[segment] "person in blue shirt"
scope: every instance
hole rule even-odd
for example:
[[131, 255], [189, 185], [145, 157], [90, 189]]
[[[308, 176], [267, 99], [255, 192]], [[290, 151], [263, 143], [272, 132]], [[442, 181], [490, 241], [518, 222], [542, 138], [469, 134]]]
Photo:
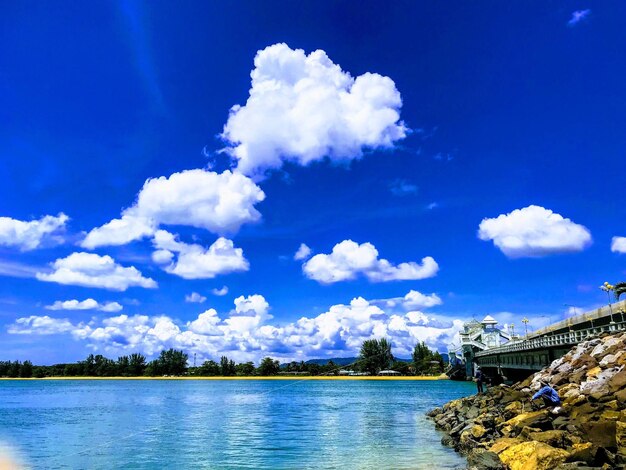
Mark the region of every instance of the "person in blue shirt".
[[546, 382], [540, 382], [541, 386], [540, 390], [533, 395], [531, 401], [542, 398], [544, 406], [549, 408], [554, 407], [552, 411], [556, 413], [560, 410], [561, 401], [557, 391], [553, 388]]

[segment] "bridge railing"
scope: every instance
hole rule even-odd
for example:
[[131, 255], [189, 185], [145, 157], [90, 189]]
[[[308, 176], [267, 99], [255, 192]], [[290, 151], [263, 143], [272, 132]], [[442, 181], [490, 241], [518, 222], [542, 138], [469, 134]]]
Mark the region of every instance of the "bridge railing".
[[556, 334], [547, 333], [542, 336], [526, 340], [518, 341], [498, 347], [485, 350], [476, 353], [474, 357], [481, 357], [495, 354], [522, 351], [560, 346], [569, 346], [581, 342], [590, 337], [606, 332], [622, 331], [626, 330], [626, 321], [624, 321], [580, 330], [574, 330], [562, 333]]

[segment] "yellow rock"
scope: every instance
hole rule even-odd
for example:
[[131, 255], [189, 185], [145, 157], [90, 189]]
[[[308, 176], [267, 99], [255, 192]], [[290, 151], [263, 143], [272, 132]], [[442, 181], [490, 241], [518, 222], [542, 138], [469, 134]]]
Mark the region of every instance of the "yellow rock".
[[470, 430], [471, 435], [476, 439], [478, 439], [485, 435], [487, 431], [483, 426], [479, 425], [474, 425]]
[[542, 417], [547, 416], [548, 411], [546, 410], [533, 411], [535, 412], [522, 413], [508, 420], [504, 424], [513, 428], [522, 428], [525, 426], [532, 426], [532, 424], [540, 420]]
[[506, 411], [511, 411], [516, 412], [521, 411], [523, 407], [522, 403], [518, 401], [514, 401], [507, 405], [504, 409]]
[[601, 414], [601, 418], [610, 421], [616, 421], [620, 419], [621, 412], [617, 411], [611, 410], [606, 410]]
[[626, 423], [619, 421], [616, 424], [616, 437], [617, 451], [618, 455], [624, 459], [626, 459]]
[[617, 400], [613, 400], [604, 404], [605, 407], [611, 410], [618, 410], [620, 409], [620, 405], [619, 407]]
[[597, 366], [593, 368], [589, 370], [588, 370], [586, 374], [587, 378], [597, 378], [597, 377], [602, 371], [602, 369], [598, 366]]
[[506, 450], [499, 454], [500, 460], [512, 470], [550, 470], [554, 468], [565, 461], [569, 454], [564, 450], [555, 448], [543, 443], [532, 441], [528, 441], [510, 447]]
[[489, 449], [489, 451], [499, 454], [509, 448], [523, 442], [520, 438], [501, 438], [496, 441]]

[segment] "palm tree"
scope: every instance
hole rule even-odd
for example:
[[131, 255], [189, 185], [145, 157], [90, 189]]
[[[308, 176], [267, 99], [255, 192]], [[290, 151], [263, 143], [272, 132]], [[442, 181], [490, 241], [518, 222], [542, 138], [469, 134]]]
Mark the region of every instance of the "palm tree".
[[614, 285], [614, 290], [613, 288], [614, 295], [617, 301], [619, 301], [619, 297], [623, 294], [626, 294], [626, 282], [619, 282]]

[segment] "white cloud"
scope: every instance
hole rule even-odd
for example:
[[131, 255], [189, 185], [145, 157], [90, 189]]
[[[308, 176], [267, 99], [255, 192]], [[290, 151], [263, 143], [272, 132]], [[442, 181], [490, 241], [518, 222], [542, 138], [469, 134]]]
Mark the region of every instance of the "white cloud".
[[56, 217], [47, 215], [37, 220], [33, 220], [28, 222], [18, 220], [7, 217], [0, 217], [0, 246], [12, 246], [17, 247], [22, 251], [28, 251], [40, 248], [45, 242], [51, 242], [55, 244], [62, 243], [63, 239], [58, 233], [64, 229], [69, 217], [63, 213], [59, 213]]
[[30, 317], [19, 318], [11, 325], [9, 325], [7, 331], [11, 334], [28, 334], [47, 335], [67, 333], [74, 331], [78, 326], [72, 324], [68, 319], [57, 319], [46, 316], [28, 316]]
[[211, 292], [213, 295], [220, 296], [226, 296], [224, 295], [228, 294], [229, 290], [227, 286], [223, 286], [223, 287], [219, 289], [215, 288], [212, 289]]
[[405, 196], [418, 193], [418, 186], [410, 183], [405, 180], [401, 179], [397, 179], [390, 183], [389, 188], [392, 194], [396, 196]]
[[616, 236], [612, 238], [611, 246], [611, 250], [612, 252], [621, 253], [626, 253], [626, 237], [622, 237]]
[[573, 12], [571, 17], [567, 24], [571, 27], [575, 26], [579, 23], [587, 19], [590, 14], [591, 14], [591, 10], [590, 9], [586, 9], [584, 10], [577, 10]]
[[434, 307], [443, 304], [443, 302], [439, 296], [435, 293], [429, 294], [425, 294], [411, 289], [404, 297], [399, 297], [384, 299], [378, 299], [371, 302], [374, 304], [383, 306], [389, 308], [400, 307], [405, 310], [411, 310]]
[[157, 354], [164, 348], [172, 347], [182, 349], [191, 354], [197, 353], [200, 358], [218, 358], [224, 354], [236, 360], [258, 360], [268, 355], [281, 360], [303, 360], [315, 357], [355, 356], [365, 339], [387, 337], [392, 341], [394, 354], [400, 357], [409, 357], [416, 343], [423, 340], [432, 348], [444, 350], [454, 339], [464, 322], [413, 310], [398, 314], [393, 308], [375, 304], [361, 297], [354, 298], [349, 304], [334, 305], [319, 315], [301, 318], [295, 321], [280, 325], [271, 324], [270, 306], [262, 294], [235, 298], [235, 308], [221, 317], [215, 309], [209, 308], [187, 323], [177, 321], [167, 316], [123, 315], [73, 325], [66, 319], [52, 319], [48, 317], [29, 317], [16, 320], [9, 328], [9, 332], [15, 334], [70, 334], [77, 340], [85, 342], [94, 349], [112, 354], [128, 352], [142, 352], [150, 355]]
[[486, 218], [480, 223], [478, 237], [485, 241], [491, 240], [509, 258], [538, 257], [560, 253], [580, 252], [591, 244], [592, 238], [588, 229], [552, 211], [539, 206], [532, 205], [524, 208], [515, 210], [508, 214], [502, 214], [496, 218]]
[[185, 302], [192, 303], [204, 303], [207, 299], [206, 297], [199, 294], [195, 292], [193, 292], [190, 294], [185, 296]]
[[51, 264], [53, 271], [49, 273], [38, 272], [35, 277], [41, 281], [52, 282], [62, 284], [101, 288], [120, 291], [125, 291], [128, 287], [137, 286], [148, 288], [157, 288], [157, 283], [152, 279], [143, 277], [140, 271], [133, 267], [124, 267], [118, 264], [108, 255], [104, 256], [88, 253], [73, 253], [65, 258], [60, 258]]
[[117, 312], [123, 309], [122, 305], [117, 302], [107, 302], [102, 304], [91, 298], [89, 298], [83, 301], [74, 300], [60, 301], [56, 301], [51, 305], [44, 307], [49, 310], [98, 310], [106, 312]]
[[403, 280], [417, 280], [435, 276], [438, 270], [438, 265], [432, 257], [423, 258], [421, 264], [414, 262], [406, 262], [394, 265], [387, 260], [378, 258], [378, 252], [373, 244], [367, 243], [359, 244], [351, 240], [344, 240], [333, 247], [332, 254], [318, 254], [303, 264], [303, 272], [309, 278], [324, 284], [328, 284], [353, 279], [362, 274], [366, 276], [371, 282], [383, 282]]
[[156, 263], [164, 265], [163, 269], [169, 273], [174, 274], [186, 279], [201, 279], [212, 278], [222, 274], [245, 271], [249, 270], [249, 264], [243, 255], [243, 250], [235, 247], [232, 241], [222, 237], [218, 238], [208, 249], [196, 244], [188, 244], [178, 241], [174, 235], [164, 230], [160, 230], [155, 233], [153, 243], [157, 250], [153, 255], [153, 259]]
[[258, 221], [261, 216], [254, 206], [265, 198], [263, 191], [250, 179], [240, 174], [227, 171], [220, 173], [196, 169], [172, 174], [170, 177], [162, 177], [147, 180], [138, 195], [134, 205], [123, 211], [120, 219], [115, 219], [100, 227], [91, 230], [81, 244], [85, 248], [92, 249], [99, 246], [110, 245], [121, 245], [153, 235], [160, 225], [182, 225], [205, 229], [216, 234], [221, 235], [238, 232], [241, 225]]
[[237, 170], [248, 175], [262, 175], [266, 170], [280, 168], [284, 160], [304, 165], [327, 157], [333, 161], [347, 161], [361, 157], [363, 148], [392, 148], [395, 142], [405, 137], [408, 130], [400, 119], [401, 97], [392, 79], [373, 73], [365, 73], [355, 79], [330, 60], [324, 51], [318, 50], [306, 55], [302, 49], [291, 50], [286, 44], [275, 44], [257, 52], [255, 59], [250, 94], [245, 106], [236, 105], [231, 109], [222, 136], [229, 145], [226, 149], [238, 162]]
[[303, 243], [301, 243], [298, 249], [294, 255], [294, 260], [303, 260], [307, 259], [311, 255], [312, 251], [310, 247]]

